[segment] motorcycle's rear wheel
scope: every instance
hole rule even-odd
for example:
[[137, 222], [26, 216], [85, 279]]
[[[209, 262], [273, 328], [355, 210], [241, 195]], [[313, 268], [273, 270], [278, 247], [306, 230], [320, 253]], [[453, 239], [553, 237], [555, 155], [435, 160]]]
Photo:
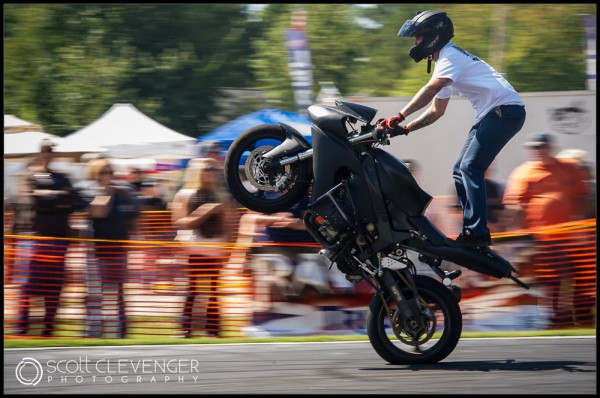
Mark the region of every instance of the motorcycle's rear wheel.
[[[386, 304], [393, 315], [397, 313], [397, 307], [389, 295], [384, 302], [380, 295], [375, 295], [372, 300], [366, 317], [367, 333], [371, 343], [376, 352], [385, 360], [394, 365], [436, 363], [447, 357], [455, 348], [460, 338], [462, 331], [462, 315], [456, 298], [444, 285], [432, 278], [425, 276], [413, 275], [420, 296], [425, 302], [434, 315], [435, 319], [428, 323], [427, 329], [417, 341], [412, 341], [409, 335], [399, 326], [394, 330], [386, 308]], [[395, 325], [401, 325], [403, 320], [396, 318]], [[403, 293], [410, 295], [409, 289], [403, 289]]]
[[248, 129], [236, 138], [229, 148], [225, 159], [224, 170], [226, 183], [233, 197], [242, 205], [253, 211], [269, 214], [287, 210], [295, 204], [307, 193], [310, 183], [310, 165], [307, 160], [297, 162], [283, 166], [272, 165], [269, 160], [262, 155], [283, 142], [286, 138], [286, 132], [278, 125], [265, 124]]

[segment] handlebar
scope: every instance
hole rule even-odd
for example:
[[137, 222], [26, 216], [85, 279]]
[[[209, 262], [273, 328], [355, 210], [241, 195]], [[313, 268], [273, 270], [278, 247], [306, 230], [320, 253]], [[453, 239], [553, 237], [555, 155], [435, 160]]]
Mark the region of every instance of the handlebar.
[[[378, 127], [377, 125], [373, 125], [368, 128], [357, 135], [347, 139], [353, 145], [358, 144], [362, 142], [368, 141], [377, 142], [384, 144], [389, 144], [389, 134], [385, 133], [384, 137], [382, 139], [378, 139], [374, 133], [375, 133]], [[284, 166], [288, 164], [291, 164], [297, 161], [301, 161], [312, 157], [313, 153], [313, 149], [312, 148], [284, 159], [277, 160], [277, 164]]]
[[[374, 125], [362, 132], [357, 136], [349, 138], [350, 144], [357, 144], [361, 142], [367, 141], [371, 141], [378, 142], [384, 144], [389, 144], [389, 140], [390, 136], [387, 132], [381, 132], [379, 130], [378, 125]], [[384, 133], [382, 137], [377, 136], [382, 133]]]

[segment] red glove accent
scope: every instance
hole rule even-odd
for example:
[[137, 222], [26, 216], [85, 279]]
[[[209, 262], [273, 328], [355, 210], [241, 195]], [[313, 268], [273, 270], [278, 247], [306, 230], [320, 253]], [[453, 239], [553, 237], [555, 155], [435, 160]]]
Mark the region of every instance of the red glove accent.
[[399, 124], [400, 123], [405, 120], [405, 117], [400, 113], [399, 112], [399, 116], [395, 116], [385, 119], [381, 122], [380, 126], [388, 130], [394, 130]]

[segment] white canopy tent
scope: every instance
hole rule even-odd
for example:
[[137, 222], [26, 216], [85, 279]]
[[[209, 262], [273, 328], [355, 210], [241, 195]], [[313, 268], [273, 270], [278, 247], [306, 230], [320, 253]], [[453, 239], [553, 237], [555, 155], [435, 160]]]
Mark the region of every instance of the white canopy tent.
[[196, 139], [172, 130], [150, 118], [131, 104], [114, 104], [109, 110], [98, 119], [80, 130], [65, 137], [61, 144], [68, 145], [72, 148], [82, 147], [91, 144], [108, 149], [107, 155], [111, 157], [124, 158], [131, 158], [150, 157], [154, 155], [176, 155], [184, 157], [194, 157], [196, 150]]
[[40, 152], [40, 147], [43, 140], [48, 140], [56, 144], [52, 151], [57, 154], [52, 163], [52, 168], [66, 172], [71, 178], [78, 179], [83, 178], [85, 169], [77, 160], [84, 154], [106, 152], [105, 148], [98, 147], [88, 143], [75, 147], [64, 143], [64, 138], [42, 131], [41, 126], [18, 118], [12, 115], [4, 115], [4, 188], [4, 196], [12, 199], [16, 195], [15, 186], [15, 177], [27, 166], [28, 162]]
[[88, 143], [84, 145], [73, 145], [61, 137], [48, 133], [44, 132], [40, 125], [32, 123], [11, 115], [4, 115], [4, 158], [16, 158], [36, 154], [39, 152], [42, 140], [50, 140], [56, 145], [53, 152], [62, 154], [69, 157], [77, 157], [85, 153], [94, 153], [107, 152], [107, 149]]
[[42, 140], [47, 139], [58, 145], [64, 138], [40, 131], [22, 131], [24, 132], [6, 133], [4, 135], [4, 155], [12, 157], [23, 155], [30, 155], [39, 153]]
[[8, 115], [4, 114], [4, 133], [13, 133], [27, 131], [42, 131], [41, 126], [35, 124], [24, 120], [17, 117], [13, 115]]

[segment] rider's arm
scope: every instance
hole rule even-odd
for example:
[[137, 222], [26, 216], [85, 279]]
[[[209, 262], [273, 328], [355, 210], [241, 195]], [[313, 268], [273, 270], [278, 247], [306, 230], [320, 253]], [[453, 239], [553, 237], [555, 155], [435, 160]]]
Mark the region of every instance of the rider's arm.
[[452, 80], [447, 78], [432, 78], [412, 99], [402, 110], [400, 113], [406, 118], [411, 114], [421, 109], [433, 101], [432, 105], [417, 119], [406, 126], [412, 131], [426, 126], [431, 124], [442, 116], [446, 109], [449, 99], [441, 99], [435, 98], [435, 95], [446, 86], [452, 83]]
[[413, 131], [430, 125], [443, 116], [447, 107], [450, 98], [442, 99], [434, 98], [431, 106], [416, 119], [405, 126], [409, 131]]
[[417, 93], [411, 100], [402, 110], [400, 113], [406, 118], [413, 113], [421, 109], [431, 102], [434, 98], [436, 94], [446, 86], [452, 83], [452, 80], [448, 78], [432, 78], [424, 87], [420, 89]]

